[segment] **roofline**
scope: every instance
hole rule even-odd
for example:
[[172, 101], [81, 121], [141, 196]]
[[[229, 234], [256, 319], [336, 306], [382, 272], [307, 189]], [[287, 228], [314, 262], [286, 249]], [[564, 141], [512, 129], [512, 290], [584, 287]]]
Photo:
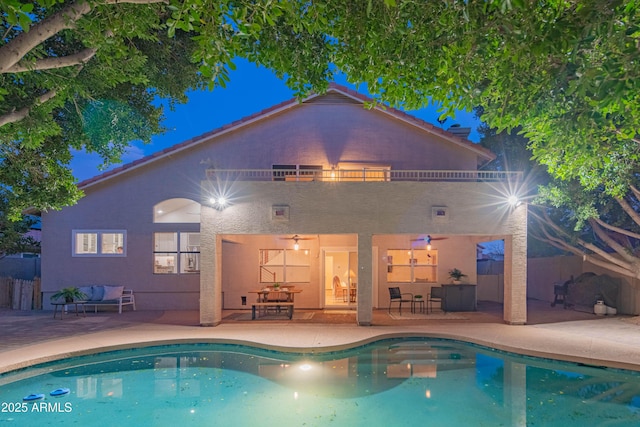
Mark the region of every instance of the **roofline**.
[[[181, 152], [208, 139], [221, 136], [243, 127], [265, 119], [290, 109], [301, 105], [306, 101], [324, 95], [315, 93], [301, 100], [294, 98], [284, 101], [273, 106], [237, 120], [154, 153], [77, 183], [79, 189], [85, 189], [97, 184], [137, 169], [151, 163]], [[378, 111], [419, 129], [435, 134], [457, 145], [473, 151], [488, 162], [495, 159], [495, 154], [485, 148], [433, 125], [421, 119], [417, 118], [395, 108], [377, 105], [373, 108]], [[374, 102], [374, 100], [342, 85], [331, 82], [327, 92], [337, 92], [358, 102]]]

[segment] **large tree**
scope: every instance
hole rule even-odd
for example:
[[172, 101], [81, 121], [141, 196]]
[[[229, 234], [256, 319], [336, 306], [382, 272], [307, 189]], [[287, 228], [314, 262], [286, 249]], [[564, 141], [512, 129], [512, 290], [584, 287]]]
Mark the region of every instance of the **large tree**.
[[[626, 202], [609, 195], [600, 188], [588, 191], [576, 180], [566, 180], [554, 179], [547, 173], [546, 168], [533, 160], [528, 139], [517, 132], [499, 132], [483, 123], [478, 129], [481, 136], [480, 144], [492, 150], [498, 157], [485, 167], [492, 170], [523, 170], [524, 178], [523, 189], [529, 192], [519, 194], [529, 205], [529, 235], [528, 250], [529, 256], [551, 256], [557, 254], [575, 254], [598, 266], [627, 276], [636, 277], [635, 265], [640, 263], [640, 225], [636, 214], [638, 203], [635, 195], [629, 195]], [[480, 117], [483, 109], [478, 110]]]
[[[9, 217], [16, 218], [26, 208], [45, 210], [72, 204], [81, 196], [69, 167], [72, 150], [84, 150], [100, 154], [106, 165], [117, 161], [133, 140], [149, 141], [152, 135], [162, 132], [163, 110], [154, 101], [160, 97], [173, 102], [184, 102], [186, 90], [204, 87], [224, 86], [236, 56], [243, 56], [271, 67], [281, 75], [289, 75], [292, 86], [302, 93], [314, 82], [320, 87], [327, 84], [329, 59], [325, 36], [293, 28], [301, 18], [295, 14], [280, 20], [281, 10], [270, 6], [271, 1], [177, 1], [171, 6], [167, 0], [41, 0], [37, 2], [8, 0], [1, 2], [3, 37], [0, 41], [0, 194]], [[173, 12], [179, 19], [169, 19]]]
[[[445, 115], [457, 109], [485, 108], [484, 121], [499, 130], [520, 128], [529, 141], [534, 158], [565, 183], [577, 183], [586, 191], [599, 191], [616, 201], [627, 214], [638, 215], [635, 181], [639, 151], [640, 97], [640, 3], [633, 1], [570, 0], [524, 1], [520, 0], [454, 1], [369, 0], [360, 2], [333, 0], [314, 2], [295, 0], [168, 0], [169, 4], [148, 0], [42, 0], [37, 3], [9, 0], [2, 1], [4, 36], [0, 43], [0, 74], [4, 99], [0, 111], [0, 131], [6, 158], [19, 157], [22, 151], [47, 148], [53, 169], [61, 168], [60, 179], [52, 181], [54, 197], [31, 204], [48, 209], [74, 201], [73, 197], [61, 200], [61, 193], [73, 191], [71, 174], [64, 175], [69, 147], [97, 150], [110, 162], [134, 136], [142, 139], [159, 129], [159, 113], [150, 122], [138, 119], [137, 111], [146, 111], [145, 120], [156, 113], [142, 88], [161, 88], [147, 72], [157, 47], [175, 53], [169, 46], [185, 32], [192, 35], [193, 48], [186, 50], [198, 68], [199, 78], [208, 80], [210, 86], [223, 85], [230, 78], [234, 57], [243, 57], [272, 69], [301, 94], [310, 89], [323, 90], [335, 72], [345, 72], [351, 82], [364, 85], [377, 101], [411, 109], [422, 107], [434, 100], [443, 104]], [[86, 110], [109, 135], [84, 129]], [[21, 180], [2, 182], [6, 195], [22, 184]], [[99, 102], [112, 92], [120, 93], [115, 102]], [[172, 67], [158, 61], [158, 70], [170, 73]], [[9, 204], [26, 206], [26, 194]], [[639, 278], [640, 270], [631, 263], [628, 273]], [[589, 219], [597, 222], [597, 208]], [[144, 51], [143, 42], [154, 47]], [[43, 178], [52, 173], [44, 169]]]
[[197, 72], [197, 66], [191, 59], [196, 46], [189, 34], [181, 33], [169, 38], [163, 23], [168, 15], [158, 0], [109, 0], [98, 2], [61, 2], [54, 0], [24, 3], [15, 0], [3, 2], [3, 36], [0, 53], [0, 197], [6, 217], [17, 219], [22, 211], [31, 207], [42, 210], [73, 204], [81, 195], [69, 166], [72, 150], [83, 150], [100, 154], [106, 165], [117, 160], [133, 140], [150, 141], [151, 136], [162, 131], [163, 108], [153, 103], [156, 98], [168, 99], [172, 103], [186, 101], [185, 90], [202, 87], [204, 79]]

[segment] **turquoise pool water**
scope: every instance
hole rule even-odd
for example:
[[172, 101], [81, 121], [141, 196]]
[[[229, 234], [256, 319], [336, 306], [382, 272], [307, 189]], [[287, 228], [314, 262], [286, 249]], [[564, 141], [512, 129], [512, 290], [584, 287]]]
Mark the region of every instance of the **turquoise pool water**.
[[[0, 426], [203, 426], [492, 426], [640, 426], [640, 375], [635, 372], [598, 368], [518, 356], [455, 341], [413, 338], [380, 341], [347, 351], [307, 355], [275, 352], [244, 346], [224, 344], [203, 344], [164, 346], [104, 353], [46, 364], [0, 376]], [[24, 402], [24, 396], [45, 393], [44, 400]], [[69, 388], [67, 395], [52, 397], [49, 392]]]

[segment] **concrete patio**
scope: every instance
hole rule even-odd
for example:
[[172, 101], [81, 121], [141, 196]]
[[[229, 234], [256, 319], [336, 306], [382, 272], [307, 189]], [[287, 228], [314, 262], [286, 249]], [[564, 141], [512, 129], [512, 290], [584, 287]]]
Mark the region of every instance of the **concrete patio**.
[[139, 311], [87, 313], [86, 317], [66, 315], [63, 320], [53, 318], [52, 311], [22, 311], [0, 310], [0, 327], [3, 332], [0, 344], [0, 373], [6, 372], [45, 361], [108, 350], [183, 342], [220, 342], [249, 343], [262, 347], [300, 352], [316, 352], [346, 348], [385, 337], [408, 335], [450, 338], [523, 354], [576, 362], [599, 366], [606, 366], [640, 371], [640, 317], [622, 316], [599, 316], [589, 313], [549, 306], [548, 302], [529, 300], [527, 325], [515, 326], [503, 324], [500, 304], [480, 302], [477, 312], [463, 313], [457, 316], [412, 316], [407, 309], [406, 317], [390, 316], [386, 310], [374, 311], [373, 326], [360, 328], [355, 322], [355, 314], [347, 311], [297, 310], [293, 320], [269, 316], [251, 322], [249, 312], [225, 311], [222, 324], [215, 327], [202, 327], [198, 325], [198, 313], [194, 311]]

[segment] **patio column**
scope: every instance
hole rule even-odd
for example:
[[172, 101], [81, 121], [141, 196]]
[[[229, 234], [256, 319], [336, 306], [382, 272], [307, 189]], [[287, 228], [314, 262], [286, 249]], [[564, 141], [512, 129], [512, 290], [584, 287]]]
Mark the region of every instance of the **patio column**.
[[211, 209], [203, 207], [201, 213], [201, 259], [200, 282], [200, 326], [215, 326], [221, 323], [222, 317], [222, 282], [221, 278], [222, 242], [222, 237], [214, 232], [212, 227], [213, 221]]
[[511, 228], [512, 234], [505, 239], [504, 254], [505, 252], [504, 267], [504, 309], [503, 318], [506, 323], [516, 325], [521, 324], [525, 324], [527, 320], [527, 204], [522, 204], [513, 210], [511, 217]]
[[356, 321], [359, 326], [371, 326], [373, 314], [373, 289], [372, 248], [372, 235], [358, 233], [358, 265], [357, 306], [357, 312]]

